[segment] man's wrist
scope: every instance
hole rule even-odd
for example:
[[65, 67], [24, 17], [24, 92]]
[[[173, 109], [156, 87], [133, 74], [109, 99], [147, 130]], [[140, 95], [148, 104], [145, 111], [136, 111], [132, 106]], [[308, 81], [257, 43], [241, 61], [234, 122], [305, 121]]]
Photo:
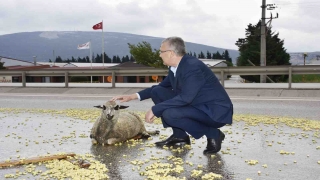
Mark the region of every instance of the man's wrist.
[[141, 100], [141, 98], [139, 94], [140, 93], [136, 93], [131, 96], [134, 96], [134, 99], [137, 99]]

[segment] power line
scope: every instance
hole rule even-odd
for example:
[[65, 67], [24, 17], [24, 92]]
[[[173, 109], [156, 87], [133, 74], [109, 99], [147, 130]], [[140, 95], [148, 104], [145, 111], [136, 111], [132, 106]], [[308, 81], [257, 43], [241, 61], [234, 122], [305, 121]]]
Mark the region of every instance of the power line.
[[[275, 8], [279, 8], [275, 11], [278, 13], [283, 12], [287, 11], [285, 12], [291, 11], [291, 12], [299, 10], [303, 10], [312, 11], [311, 9], [316, 9], [320, 8], [320, 3], [316, 5], [303, 5], [305, 6], [300, 5], [288, 6], [284, 6], [274, 3], [276, 4], [272, 4]], [[271, 9], [269, 10], [273, 10], [275, 9]]]
[[312, 3], [320, 4], [320, 2], [319, 1], [316, 1], [312, 2], [307, 2], [293, 3], [275, 3], [278, 5], [298, 5], [301, 4], [299, 5], [306, 4], [311, 4], [309, 3], [314, 4]]
[[308, 2], [291, 3], [273, 3], [272, 5], [277, 8], [279, 8], [279, 10], [283, 9], [284, 10], [289, 10], [306, 9], [313, 9], [318, 8], [316, 9], [320, 8], [320, 2], [318, 1], [310, 1]]

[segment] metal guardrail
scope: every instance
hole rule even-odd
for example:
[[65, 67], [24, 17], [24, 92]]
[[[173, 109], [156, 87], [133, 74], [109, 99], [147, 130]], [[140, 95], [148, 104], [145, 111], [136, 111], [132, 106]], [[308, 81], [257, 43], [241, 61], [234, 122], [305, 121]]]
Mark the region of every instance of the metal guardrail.
[[[115, 76], [150, 76], [155, 75], [164, 76], [168, 74], [168, 69], [146, 68], [131, 69], [125, 68], [114, 68], [110, 68], [102, 69], [51, 69], [27, 70], [0, 70], [0, 76], [22, 76], [22, 86], [26, 88], [26, 76], [65, 76], [65, 87], [68, 87], [68, 83], [69, 76], [112, 76], [112, 87], [115, 87]], [[292, 74], [320, 74], [320, 65], [307, 65], [305, 66], [258, 66], [224, 67], [211, 67], [211, 70], [216, 74], [221, 74], [221, 77], [224, 77], [224, 75], [289, 75], [288, 84], [288, 88], [291, 89], [292, 79]], [[224, 86], [224, 78], [221, 78], [221, 84]]]
[[[215, 67], [211, 68], [214, 73], [220, 73], [223, 78], [222, 74], [223, 75], [225, 74], [230, 75], [287, 75], [289, 76], [288, 81], [288, 88], [291, 89], [292, 85], [292, 74], [320, 74], [320, 65], [310, 65], [308, 66], [261, 66], [249, 67], [245, 66], [237, 67], [223, 67], [225, 68]], [[224, 87], [224, 81], [225, 80], [221, 79], [221, 82]]]

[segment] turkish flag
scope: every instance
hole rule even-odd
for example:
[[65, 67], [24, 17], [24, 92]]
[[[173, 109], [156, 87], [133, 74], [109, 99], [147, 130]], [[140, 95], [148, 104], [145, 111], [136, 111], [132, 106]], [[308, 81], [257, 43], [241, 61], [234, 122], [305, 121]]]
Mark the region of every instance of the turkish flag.
[[101, 22], [93, 26], [93, 28], [94, 30], [103, 29], [103, 23]]

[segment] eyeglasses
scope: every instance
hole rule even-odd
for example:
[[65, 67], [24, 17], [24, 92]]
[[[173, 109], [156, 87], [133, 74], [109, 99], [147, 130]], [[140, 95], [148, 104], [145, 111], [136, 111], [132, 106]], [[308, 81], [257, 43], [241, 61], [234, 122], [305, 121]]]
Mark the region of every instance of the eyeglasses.
[[159, 53], [161, 54], [169, 51], [173, 51], [174, 50], [169, 50], [161, 51], [160, 49]]

